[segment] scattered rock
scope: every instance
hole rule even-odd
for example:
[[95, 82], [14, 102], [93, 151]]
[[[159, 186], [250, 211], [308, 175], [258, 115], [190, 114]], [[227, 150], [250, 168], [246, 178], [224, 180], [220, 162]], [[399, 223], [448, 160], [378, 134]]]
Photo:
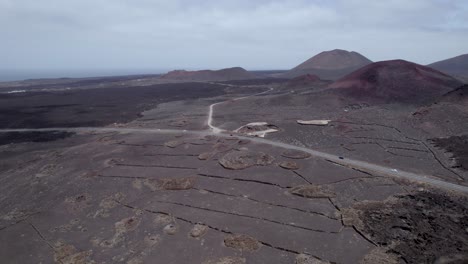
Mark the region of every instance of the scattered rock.
[[174, 140], [172, 141], [171, 141], [164, 143], [165, 146], [171, 148], [175, 148], [185, 143], [186, 142], [178, 140]]
[[99, 203], [100, 209], [96, 211], [92, 217], [94, 218], [99, 217], [105, 218], [110, 216], [110, 210], [118, 205], [118, 202], [121, 202], [125, 196], [124, 194], [119, 192], [119, 193], [114, 194], [106, 197]]
[[433, 263], [436, 264], [464, 264], [468, 263], [468, 254], [464, 253], [466, 254], [453, 254], [445, 256], [440, 257]]
[[123, 233], [135, 230], [138, 226], [140, 223], [140, 219], [136, 217], [130, 217], [128, 218], [122, 219], [122, 220], [116, 223], [115, 222], [115, 227], [117, 231], [117, 232], [121, 232]]
[[254, 251], [258, 250], [261, 246], [261, 243], [259, 242], [255, 239], [247, 235], [240, 234], [236, 234], [234, 235], [228, 235], [224, 240], [224, 245], [227, 247], [232, 248], [243, 251]]
[[172, 222], [173, 222], [173, 217], [172, 217], [168, 215], [163, 214], [159, 214], [154, 218], [153, 223], [158, 227], [165, 226]]
[[111, 239], [102, 241], [99, 239], [93, 239], [93, 244], [98, 244], [102, 247], [108, 248], [112, 248], [114, 247], [124, 240], [125, 236], [124, 235], [128, 232], [133, 231], [139, 226], [141, 219], [136, 217], [128, 217], [130, 218], [125, 218], [115, 223], [115, 229], [116, 231], [114, 235]]
[[320, 185], [314, 185], [311, 184], [307, 185], [302, 185], [296, 186], [290, 189], [289, 192], [294, 195], [301, 196], [307, 198], [331, 198], [336, 196], [331, 187], [332, 186]]
[[282, 153], [283, 158], [284, 157], [294, 159], [305, 159], [311, 157], [311, 154], [308, 153], [303, 151], [295, 150], [287, 150]]
[[437, 138], [431, 139], [435, 146], [435, 147], [440, 148], [451, 154], [452, 158], [456, 163], [454, 167], [464, 171], [468, 171], [468, 135], [462, 135], [460, 136], [453, 136], [446, 138]]
[[33, 213], [28, 211], [19, 210], [16, 208], [14, 209], [5, 215], [3, 215], [0, 219], [8, 221], [14, 220], [16, 221], [21, 220], [26, 218]]
[[190, 232], [190, 236], [194, 238], [198, 238], [203, 236], [204, 235], [205, 235], [209, 228], [208, 227], [208, 226], [200, 224], [196, 224], [192, 229]]
[[199, 154], [198, 157], [199, 160], [208, 160], [212, 158], [215, 154], [214, 152], [206, 152]]
[[139, 257], [135, 257], [126, 262], [126, 264], [143, 264], [144, 262], [142, 258], [140, 257], [142, 256], [137, 256]]
[[145, 179], [142, 183], [153, 191], [161, 190], [161, 188], [160, 183], [158, 179]]
[[312, 256], [304, 254], [299, 254], [296, 256], [295, 263], [296, 264], [328, 264], [331, 262], [323, 261], [321, 260]]
[[[397, 196], [381, 202], [363, 202], [352, 206], [359, 211], [359, 216], [364, 226], [358, 229], [378, 245], [390, 247], [388, 251], [398, 256], [398, 263], [433, 263], [437, 260], [443, 261], [445, 257], [463, 255], [468, 251], [468, 235], [466, 231], [468, 227], [468, 199], [464, 196], [458, 196], [452, 193], [448, 194], [433, 190], [429, 192], [424, 191], [411, 194]], [[464, 262], [451, 261], [450, 263], [464, 263]]]
[[343, 225], [347, 227], [351, 227], [353, 226], [361, 230], [363, 225], [359, 215], [360, 211], [353, 208], [343, 208], [341, 211], [341, 217]]
[[112, 195], [106, 197], [101, 201], [99, 206], [106, 209], [111, 209], [117, 206], [119, 204], [116, 202], [119, 202], [123, 200], [125, 196], [123, 193], [119, 192]]
[[353, 110], [358, 110], [370, 107], [371, 106], [367, 103], [357, 103], [355, 104], [351, 104], [347, 105], [344, 107], [344, 111], [347, 112]]
[[65, 203], [67, 203], [67, 208], [72, 212], [79, 212], [88, 207], [91, 205], [91, 199], [92, 201], [91, 195], [90, 195], [86, 193], [75, 196], [66, 198]]
[[173, 235], [177, 233], [178, 229], [176, 225], [174, 224], [170, 224], [166, 225], [163, 229], [163, 232], [169, 235]]
[[43, 166], [35, 176], [35, 177], [39, 178], [48, 177], [46, 176], [50, 176], [54, 173], [53, 172], [60, 168], [57, 164], [47, 164]]
[[132, 181], [132, 186], [136, 189], [140, 190], [142, 189], [142, 185], [143, 185], [141, 180], [140, 179], [136, 179]]
[[80, 225], [80, 220], [76, 218], [69, 221], [69, 223], [51, 228], [50, 230], [49, 228], [49, 232], [53, 233], [56, 232], [60, 232], [64, 233], [65, 232], [69, 232], [76, 227], [77, 227], [76, 229], [83, 232], [87, 229]]
[[273, 157], [267, 154], [261, 152], [243, 151], [234, 151], [228, 153], [221, 158], [219, 162], [224, 168], [228, 169], [237, 170], [241, 170], [253, 166], [265, 166], [270, 164], [274, 161]]
[[65, 244], [65, 243], [60, 241], [60, 242], [55, 243], [54, 248], [54, 260], [56, 263], [67, 264], [88, 264], [95, 263], [94, 261], [90, 260], [90, 255], [91, 257], [92, 252], [91, 250], [78, 252], [78, 250], [72, 245]]
[[199, 189], [198, 192], [202, 194], [209, 194], [209, 192], [205, 190], [201, 189]]
[[377, 247], [379, 248], [375, 248], [372, 250], [366, 255], [364, 257], [360, 262], [360, 264], [372, 264], [376, 263], [383, 264], [396, 264], [400, 263], [397, 255], [391, 253], [387, 253], [388, 249], [389, 248], [381, 247]]
[[281, 168], [282, 168], [290, 170], [298, 170], [300, 168], [298, 164], [296, 162], [288, 161], [284, 161], [278, 164]]
[[104, 161], [104, 165], [108, 167], [112, 167], [119, 163], [123, 162], [123, 159], [117, 158], [110, 158], [112, 159], [108, 159]]
[[187, 190], [193, 188], [195, 183], [196, 179], [195, 177], [185, 177], [181, 178], [173, 178], [151, 179], [145, 179], [143, 183], [145, 186], [149, 187], [152, 191], [161, 190]]
[[241, 257], [225, 257], [215, 260], [211, 260], [205, 261], [201, 264], [244, 264], [246, 263], [246, 259]]
[[170, 178], [160, 179], [159, 181], [162, 189], [167, 190], [187, 190], [193, 188], [195, 183], [196, 179], [195, 177], [185, 177], [183, 178]]
[[161, 241], [161, 237], [158, 235], [148, 235], [150, 236], [146, 236], [144, 240], [146, 245], [151, 246], [149, 247], [154, 246], [160, 243]]

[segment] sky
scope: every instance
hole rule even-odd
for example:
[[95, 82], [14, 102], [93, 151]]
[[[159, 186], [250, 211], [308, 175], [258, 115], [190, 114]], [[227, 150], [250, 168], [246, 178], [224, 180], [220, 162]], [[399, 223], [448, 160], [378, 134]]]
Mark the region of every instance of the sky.
[[227, 67], [240, 66], [250, 70], [275, 69], [289, 69], [322, 51], [338, 48], [358, 52], [374, 61], [400, 58], [422, 64], [426, 64], [462, 54], [468, 53], [468, 0], [387, 0], [383, 1], [367, 0], [225, 0], [74, 0], [0, 0], [0, 71], [31, 70], [74, 70], [129, 71], [136, 72], [178, 69], [218, 69]]

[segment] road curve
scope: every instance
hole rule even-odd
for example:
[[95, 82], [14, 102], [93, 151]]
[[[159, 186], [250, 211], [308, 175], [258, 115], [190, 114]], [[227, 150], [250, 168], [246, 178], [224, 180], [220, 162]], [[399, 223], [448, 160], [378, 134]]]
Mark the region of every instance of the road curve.
[[[468, 187], [440, 180], [433, 176], [417, 174], [379, 165], [352, 159], [341, 159], [335, 155], [307, 148], [261, 138], [244, 136], [235, 134], [234, 136], [240, 139], [247, 139], [253, 142], [258, 143], [265, 144], [291, 150], [297, 150], [307, 152], [313, 156], [325, 159], [334, 162], [343, 166], [354, 168], [384, 176], [406, 179], [412, 181], [428, 184], [440, 188], [452, 191], [456, 191], [461, 193], [468, 194]], [[213, 135], [224, 137], [232, 137], [232, 134], [209, 131], [184, 130], [170, 129], [131, 128], [95, 127], [80, 127], [78, 128], [50, 128], [28, 129], [1, 129], [0, 133], [15, 132], [36, 132], [59, 131], [82, 132], [109, 132], [132, 133], [175, 134], [187, 134], [200, 136]]]
[[242, 97], [240, 97], [233, 99], [227, 100], [220, 102], [212, 104], [209, 106], [209, 110], [207, 120], [207, 124], [210, 129], [212, 132], [217, 134], [222, 132], [226, 132], [227, 131], [217, 127], [216, 127], [212, 124], [213, 120], [213, 116], [214, 108], [215, 106], [226, 102], [229, 101], [236, 101], [244, 99], [255, 96], [264, 94], [269, 92], [273, 90], [273, 88], [270, 88], [266, 91]]

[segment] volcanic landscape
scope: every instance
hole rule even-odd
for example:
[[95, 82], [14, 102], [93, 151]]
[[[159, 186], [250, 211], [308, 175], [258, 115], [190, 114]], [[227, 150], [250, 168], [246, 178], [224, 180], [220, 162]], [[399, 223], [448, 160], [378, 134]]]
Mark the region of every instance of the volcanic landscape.
[[357, 52], [334, 50], [320, 53], [289, 71], [251, 72], [239, 67], [220, 70], [188, 71], [177, 70], [166, 74], [74, 79], [42, 79], [0, 83], [0, 263], [197, 263], [212, 264], [277, 263], [468, 263], [468, 114], [467, 55], [424, 66], [402, 60], [373, 62]]

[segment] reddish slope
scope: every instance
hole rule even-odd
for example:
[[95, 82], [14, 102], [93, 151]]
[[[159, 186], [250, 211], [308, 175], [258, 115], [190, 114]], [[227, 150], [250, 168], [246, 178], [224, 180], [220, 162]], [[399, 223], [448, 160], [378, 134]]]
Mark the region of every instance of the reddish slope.
[[243, 80], [256, 78], [256, 76], [242, 68], [238, 67], [234, 67], [215, 71], [211, 70], [190, 71], [180, 70], [171, 71], [166, 74], [161, 76], [162, 79], [178, 80], [185, 81], [215, 81], [238, 80]]
[[348, 95], [356, 97], [367, 97], [406, 102], [421, 102], [431, 98], [435, 98], [453, 90], [463, 84], [452, 77], [428, 67], [402, 60], [392, 60], [379, 62], [368, 65], [354, 72], [331, 84], [329, 88], [339, 89]]
[[350, 52], [343, 50], [336, 49], [331, 51], [326, 51], [316, 55], [292, 69], [283, 75], [287, 77], [292, 78], [306, 74], [313, 74], [318, 75], [322, 79], [337, 79], [353, 71], [373, 62], [355, 51]]

